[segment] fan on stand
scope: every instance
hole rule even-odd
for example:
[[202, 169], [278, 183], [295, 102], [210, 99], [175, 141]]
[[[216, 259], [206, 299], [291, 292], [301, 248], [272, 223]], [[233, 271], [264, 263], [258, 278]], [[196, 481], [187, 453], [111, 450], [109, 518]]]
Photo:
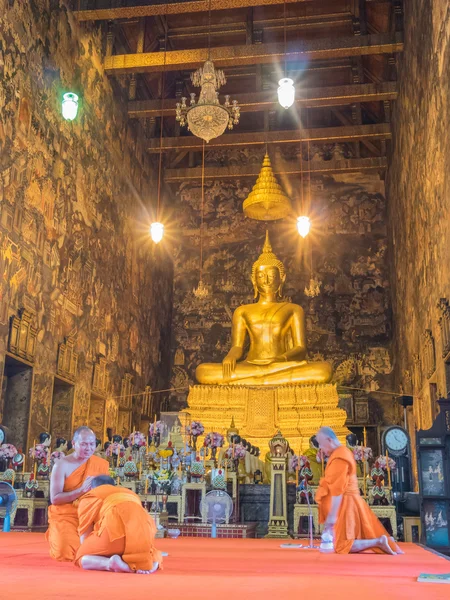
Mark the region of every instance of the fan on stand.
[[18, 500], [17, 495], [14, 489], [9, 483], [2, 481], [0, 484], [0, 517], [3, 517], [3, 532], [9, 532], [11, 523], [11, 516], [15, 511], [17, 507]]
[[228, 523], [233, 510], [233, 502], [230, 496], [226, 492], [219, 490], [214, 490], [207, 493], [202, 502], [200, 509], [203, 520], [212, 525], [211, 534], [212, 539], [217, 537], [217, 524], [224, 523]]

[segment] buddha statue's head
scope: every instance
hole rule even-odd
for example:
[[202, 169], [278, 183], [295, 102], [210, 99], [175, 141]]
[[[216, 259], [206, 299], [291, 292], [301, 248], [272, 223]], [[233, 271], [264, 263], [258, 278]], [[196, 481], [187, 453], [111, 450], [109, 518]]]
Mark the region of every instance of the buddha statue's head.
[[268, 231], [267, 231], [262, 253], [252, 266], [252, 274], [251, 278], [254, 290], [254, 297], [257, 298], [259, 294], [265, 295], [269, 293], [273, 293], [277, 296], [281, 298], [282, 294], [282, 290], [286, 277], [285, 269], [283, 264], [276, 256], [273, 252], [272, 247], [270, 243]]

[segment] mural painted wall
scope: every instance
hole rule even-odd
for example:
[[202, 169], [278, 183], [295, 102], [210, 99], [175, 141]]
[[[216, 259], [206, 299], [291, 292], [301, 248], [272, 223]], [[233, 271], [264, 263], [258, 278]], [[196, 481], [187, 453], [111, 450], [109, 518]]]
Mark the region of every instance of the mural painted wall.
[[[285, 264], [287, 276], [284, 292], [287, 299], [301, 305], [305, 310], [310, 360], [329, 360], [335, 368], [335, 381], [347, 386], [349, 395], [358, 398], [377, 397], [376, 390], [392, 390], [390, 349], [391, 319], [384, 185], [377, 174], [364, 174], [321, 176], [313, 175], [311, 181], [311, 217], [314, 225], [311, 234], [304, 240], [296, 233], [295, 220], [268, 225], [274, 251]], [[193, 293], [200, 276], [200, 251], [201, 191], [200, 182], [181, 183], [176, 195], [182, 241], [177, 249], [174, 261], [174, 304], [172, 350], [172, 385], [179, 390], [172, 395], [172, 408], [184, 406], [188, 387], [193, 384], [195, 368], [201, 362], [221, 362], [230, 346], [231, 316], [240, 304], [253, 302], [253, 290], [250, 280], [251, 266], [261, 252], [265, 233], [265, 224], [244, 218], [242, 204], [255, 180], [205, 181], [204, 217], [203, 279], [211, 292], [206, 299], [198, 300]], [[254, 150], [234, 151], [228, 156], [222, 151], [207, 152], [205, 159], [207, 165], [222, 165], [248, 161], [261, 163], [262, 155]], [[394, 404], [390, 396], [378, 395], [378, 401], [371, 401], [371, 415], [362, 420], [374, 423], [390, 422], [397, 417]], [[346, 155], [351, 152], [343, 145], [310, 150], [311, 159]], [[304, 293], [309, 286], [311, 277], [321, 282], [318, 296], [310, 297]], [[292, 149], [275, 149], [286, 159], [297, 160], [299, 151]], [[284, 183], [299, 196], [293, 181]]]
[[[47, 1], [12, 2], [0, 0], [0, 354], [3, 363], [7, 348], [10, 317], [23, 308], [30, 312], [37, 331], [28, 441], [50, 427], [53, 395], [58, 413], [73, 414], [74, 427], [88, 422], [94, 366], [101, 355], [105, 359], [108, 383], [102, 390], [103, 399], [120, 396], [124, 373], [132, 374], [132, 391], [141, 392], [146, 386], [165, 387], [168, 373], [158, 367], [162, 361], [169, 365], [169, 337], [172, 282], [172, 264], [162, 249], [151, 245], [144, 225], [148, 219], [145, 202], [150, 196], [151, 172], [144, 150], [144, 140], [133, 123], [127, 125], [124, 107], [114, 101], [110, 83], [102, 71], [101, 41], [99, 33], [89, 28], [79, 30], [63, 2]], [[56, 371], [58, 347], [68, 336], [75, 341], [74, 349], [78, 354], [78, 370], [73, 393], [61, 392], [61, 382], [54, 388], [53, 376]], [[61, 116], [62, 91], [74, 90], [81, 95], [79, 116], [73, 123], [65, 122]], [[5, 370], [14, 371], [14, 360], [7, 356]], [[64, 407], [65, 397], [74, 405]], [[141, 413], [139, 406], [132, 409], [137, 416]]]
[[[450, 180], [449, 176], [450, 154], [450, 140], [447, 133], [450, 126], [450, 101], [448, 91], [448, 83], [450, 76], [450, 15], [448, 2], [442, 1], [429, 4], [422, 0], [411, 0], [405, 7], [405, 51], [399, 59], [399, 95], [393, 118], [392, 161], [388, 172], [387, 183], [390, 211], [389, 218], [393, 260], [392, 281], [394, 292], [393, 308], [395, 319], [395, 373], [397, 382], [409, 394], [414, 394], [415, 399], [410, 420], [410, 432], [414, 436], [414, 428], [429, 429], [438, 411], [437, 398], [450, 394], [450, 331], [448, 325], [450, 318], [450, 249], [448, 241], [450, 236]], [[417, 96], [421, 98], [420, 107], [416, 103]]]

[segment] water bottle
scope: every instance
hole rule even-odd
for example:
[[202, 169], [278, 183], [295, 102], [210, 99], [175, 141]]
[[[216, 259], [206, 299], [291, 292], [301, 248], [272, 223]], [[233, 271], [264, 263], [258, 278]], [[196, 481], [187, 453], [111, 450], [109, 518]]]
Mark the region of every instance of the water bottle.
[[333, 536], [332, 535], [328, 530], [325, 530], [322, 534], [321, 538], [320, 551], [321, 552], [326, 553], [330, 553], [334, 552]]

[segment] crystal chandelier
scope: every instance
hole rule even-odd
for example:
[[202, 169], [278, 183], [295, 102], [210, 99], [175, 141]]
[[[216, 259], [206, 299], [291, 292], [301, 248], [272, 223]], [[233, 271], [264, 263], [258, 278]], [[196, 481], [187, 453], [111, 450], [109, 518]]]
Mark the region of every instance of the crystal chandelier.
[[200, 279], [200, 280], [197, 287], [193, 289], [193, 293], [196, 298], [201, 299], [205, 299], [209, 294], [209, 290], [205, 283], [204, 283], [202, 279]]
[[312, 298], [316, 297], [320, 294], [320, 290], [322, 282], [314, 278], [310, 279], [309, 287], [305, 287], [304, 292], [306, 296]]
[[187, 125], [189, 130], [196, 136], [208, 142], [212, 139], [218, 137], [223, 134], [227, 126], [230, 130], [239, 123], [240, 115], [240, 109], [236, 100], [230, 101], [230, 95], [225, 95], [225, 103], [221, 105], [218, 96], [218, 89], [227, 82], [222, 70], [216, 70], [213, 63], [209, 58], [202, 67], [191, 75], [193, 85], [201, 88], [199, 98], [197, 103], [195, 93], [190, 94], [190, 106], [186, 105], [187, 97], [181, 98], [181, 103], [177, 102], [176, 107], [176, 120], [183, 126]]

